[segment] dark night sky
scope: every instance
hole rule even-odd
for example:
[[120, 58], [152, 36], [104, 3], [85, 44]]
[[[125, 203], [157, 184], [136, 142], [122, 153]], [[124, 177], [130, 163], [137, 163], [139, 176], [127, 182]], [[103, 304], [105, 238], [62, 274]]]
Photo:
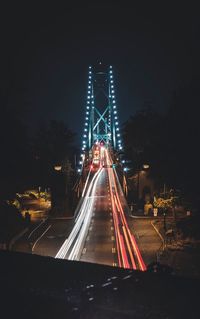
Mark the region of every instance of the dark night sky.
[[199, 74], [200, 67], [199, 60], [200, 53], [199, 34], [199, 16], [197, 8], [191, 5], [187, 7], [180, 1], [178, 6], [173, 2], [162, 2], [159, 7], [151, 4], [131, 7], [124, 2], [120, 5], [110, 1], [86, 2], [81, 6], [76, 1], [71, 5], [60, 5], [57, 1], [52, 5], [48, 3], [41, 5], [28, 1], [23, 3], [15, 1], [2, 6], [0, 11], [1, 35], [1, 70], [0, 75], [1, 93], [1, 106], [9, 104], [15, 107], [24, 106], [24, 113], [32, 129], [43, 119], [62, 119], [76, 132], [81, 133], [83, 125], [83, 115], [85, 108], [85, 103], [88, 65], [101, 61], [106, 64], [112, 64], [116, 71], [118, 106], [122, 123], [139, 108], [150, 103], [162, 112], [168, 107], [173, 91], [186, 83]]

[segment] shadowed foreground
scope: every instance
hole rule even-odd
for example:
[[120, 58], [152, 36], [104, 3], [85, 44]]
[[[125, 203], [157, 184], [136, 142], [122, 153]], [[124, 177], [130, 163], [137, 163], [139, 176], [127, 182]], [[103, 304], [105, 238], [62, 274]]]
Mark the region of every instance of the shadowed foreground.
[[80, 262], [75, 262], [19, 253], [2, 252], [0, 254], [0, 272], [1, 301], [0, 314], [2, 318], [50, 318], [137, 318], [199, 318], [198, 309], [198, 299], [199, 281], [185, 278], [176, 277], [172, 275], [125, 270], [112, 267]]

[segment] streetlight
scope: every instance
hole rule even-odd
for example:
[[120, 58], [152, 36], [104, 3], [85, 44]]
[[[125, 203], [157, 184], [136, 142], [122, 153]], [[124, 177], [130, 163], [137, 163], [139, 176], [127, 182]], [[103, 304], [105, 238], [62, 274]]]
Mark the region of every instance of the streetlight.
[[127, 180], [126, 181], [127, 177], [127, 173], [129, 169], [127, 168], [129, 167], [124, 167], [123, 170], [124, 171], [123, 178], [123, 189], [126, 196], [128, 195], [128, 193]]
[[62, 167], [61, 165], [55, 165], [54, 168], [55, 171], [61, 171]]

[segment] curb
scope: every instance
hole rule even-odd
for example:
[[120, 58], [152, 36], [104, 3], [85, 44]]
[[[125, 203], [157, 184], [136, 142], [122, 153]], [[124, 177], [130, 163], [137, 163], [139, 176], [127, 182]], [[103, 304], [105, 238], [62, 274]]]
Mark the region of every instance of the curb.
[[130, 217], [138, 219], [151, 219], [154, 217], [152, 216], [153, 217], [145, 216], [131, 215], [130, 215], [129, 214]]
[[165, 247], [165, 241], [163, 237], [159, 231], [156, 226], [155, 226], [153, 221], [151, 221], [151, 224], [154, 229], [158, 235], [160, 237], [163, 244], [163, 251]]

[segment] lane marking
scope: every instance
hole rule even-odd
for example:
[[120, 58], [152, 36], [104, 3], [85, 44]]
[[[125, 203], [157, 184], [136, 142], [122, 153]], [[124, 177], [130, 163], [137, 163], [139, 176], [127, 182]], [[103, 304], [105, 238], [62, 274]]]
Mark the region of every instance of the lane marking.
[[37, 227], [33, 229], [31, 233], [29, 234], [28, 239], [29, 239], [36, 230], [45, 222], [47, 218], [41, 222]]
[[85, 247], [82, 252], [82, 254], [85, 254], [87, 249]]
[[37, 239], [32, 247], [32, 253], [35, 247], [38, 242], [50, 228], [52, 225], [49, 225], [47, 229], [43, 232], [41, 236]]
[[114, 247], [112, 247], [112, 252], [113, 254], [116, 253], [116, 248]]

